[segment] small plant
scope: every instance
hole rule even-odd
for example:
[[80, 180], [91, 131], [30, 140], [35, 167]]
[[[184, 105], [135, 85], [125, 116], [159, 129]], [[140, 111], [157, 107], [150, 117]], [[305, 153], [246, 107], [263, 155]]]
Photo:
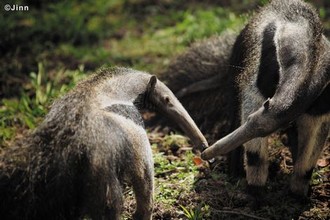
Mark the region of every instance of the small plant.
[[50, 78], [46, 73], [43, 63], [38, 63], [38, 73], [32, 72], [30, 75], [30, 81], [25, 85], [25, 90], [21, 92], [21, 97], [18, 99], [2, 99], [0, 102], [0, 145], [2, 146], [5, 141], [11, 139], [16, 133], [17, 129], [27, 128], [32, 129], [40, 122], [42, 118], [48, 111], [47, 107], [53, 99], [69, 90], [85, 75], [83, 66], [80, 66], [78, 70], [60, 70], [55, 73], [55, 75]]
[[203, 218], [203, 214], [201, 208], [202, 207], [197, 207], [197, 208], [193, 210], [193, 209], [188, 210], [187, 208], [181, 205], [180, 206], [182, 209], [184, 213], [183, 213], [187, 218], [189, 220], [202, 220]]
[[311, 181], [311, 185], [315, 186], [316, 185], [321, 184], [325, 182], [327, 177], [327, 174], [330, 173], [330, 168], [328, 165], [327, 167], [321, 168], [315, 168], [313, 173], [312, 174]]

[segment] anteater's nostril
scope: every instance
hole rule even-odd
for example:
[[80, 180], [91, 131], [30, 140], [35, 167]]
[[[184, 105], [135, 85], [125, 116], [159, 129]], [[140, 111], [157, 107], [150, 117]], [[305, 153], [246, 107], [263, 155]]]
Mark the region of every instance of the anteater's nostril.
[[202, 144], [201, 146], [201, 150], [204, 151], [208, 146], [206, 144]]

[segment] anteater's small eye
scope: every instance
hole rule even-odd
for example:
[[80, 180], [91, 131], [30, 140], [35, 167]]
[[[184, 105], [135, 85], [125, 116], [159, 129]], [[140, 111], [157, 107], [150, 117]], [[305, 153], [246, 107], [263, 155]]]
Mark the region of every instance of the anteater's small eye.
[[172, 101], [171, 103], [171, 98], [169, 96], [165, 96], [164, 98], [165, 104], [166, 105], [170, 107], [173, 106]]
[[165, 96], [165, 100], [166, 104], [169, 104], [170, 102], [170, 97], [169, 96]]

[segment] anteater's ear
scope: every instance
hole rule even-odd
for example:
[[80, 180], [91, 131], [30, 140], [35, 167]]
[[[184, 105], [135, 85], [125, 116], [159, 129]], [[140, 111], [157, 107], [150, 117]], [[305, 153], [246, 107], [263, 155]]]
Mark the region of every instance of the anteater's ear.
[[263, 104], [265, 110], [267, 111], [269, 108], [269, 104], [270, 106], [269, 101], [270, 103], [270, 98], [268, 98]]
[[157, 81], [157, 77], [154, 75], [152, 75], [149, 81], [147, 86], [147, 90], [148, 92], [153, 91], [156, 85]]

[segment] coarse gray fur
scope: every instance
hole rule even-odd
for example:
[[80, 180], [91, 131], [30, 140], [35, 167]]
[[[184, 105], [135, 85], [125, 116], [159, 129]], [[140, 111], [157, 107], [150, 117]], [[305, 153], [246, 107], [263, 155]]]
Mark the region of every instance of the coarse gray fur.
[[[198, 125], [202, 126], [205, 121], [200, 118], [214, 119], [213, 124], [223, 125], [224, 134], [216, 131], [216, 137], [222, 138], [202, 154], [204, 159], [209, 159], [218, 155], [223, 155], [244, 143], [245, 149], [245, 164], [249, 188], [256, 192], [265, 184], [268, 174], [268, 164], [267, 135], [280, 129], [289, 136], [287, 144], [290, 146], [295, 164], [291, 184], [291, 191], [297, 194], [306, 195], [311, 172], [321, 152], [329, 132], [330, 90], [329, 82], [330, 68], [330, 44], [328, 40], [322, 33], [322, 25], [314, 9], [308, 4], [298, 0], [287, 1], [281, 0], [275, 0], [263, 8], [255, 15], [238, 36], [232, 35], [235, 44], [223, 43], [223, 46], [218, 46], [219, 41], [213, 40], [226, 38], [226, 35], [203, 41], [192, 47], [184, 54], [178, 57], [165, 72], [163, 79], [168, 83], [169, 88], [179, 88], [175, 92], [182, 95], [179, 99], [190, 113]], [[231, 152], [230, 161], [231, 174], [240, 169], [240, 151], [241, 147]], [[204, 59], [213, 60], [217, 69], [211, 69], [202, 62]], [[213, 126], [203, 129], [204, 133], [214, 134]], [[220, 54], [226, 54], [218, 57], [212, 48], [221, 50]], [[200, 117], [194, 113], [202, 112]], [[196, 79], [189, 75], [198, 75]], [[205, 74], [205, 78], [198, 77]], [[213, 85], [217, 81], [218, 87]], [[172, 75], [171, 80], [166, 80]], [[210, 53], [206, 52], [210, 48]]]
[[[229, 61], [233, 45], [238, 33], [230, 32], [225, 32], [218, 36], [214, 36], [194, 43], [188, 50], [173, 59], [169, 66], [165, 71], [161, 73], [160, 77], [175, 94], [183, 105], [188, 111], [191, 116], [203, 133], [207, 133], [209, 142], [211, 143], [219, 139], [229, 133], [235, 128], [234, 121], [238, 113], [235, 113], [237, 106], [234, 92], [234, 79], [228, 75], [229, 65]], [[229, 83], [231, 80], [233, 83]]]
[[132, 219], [151, 219], [153, 207], [153, 163], [151, 149], [139, 110], [143, 108], [150, 108], [159, 111], [179, 124], [191, 139], [196, 147], [207, 147], [206, 140], [188, 114], [169, 89], [153, 75], [121, 67], [101, 71], [78, 84], [74, 89], [54, 103], [43, 121], [33, 133], [19, 141], [0, 155], [0, 213], [1, 219], [81, 219], [87, 217], [94, 219], [120, 219], [123, 203], [122, 186], [123, 182], [131, 183], [137, 202], [137, 208]]
[[240, 103], [241, 126], [202, 153], [202, 157], [208, 159], [231, 151], [242, 144], [244, 144], [246, 155], [246, 172], [248, 185], [253, 189], [265, 185], [268, 169], [267, 136], [272, 133], [293, 123], [296, 124], [297, 132], [297, 148], [295, 158], [294, 170], [291, 183], [291, 191], [296, 194], [307, 195], [308, 183], [313, 168], [321, 152], [329, 132], [330, 112], [329, 92], [330, 68], [330, 43], [323, 35], [321, 22], [315, 10], [310, 5], [299, 0], [286, 1], [282, 0], [274, 0], [260, 10], [247, 25], [240, 34], [235, 43], [231, 60], [231, 64], [239, 64], [243, 69], [229, 74], [236, 74]]

